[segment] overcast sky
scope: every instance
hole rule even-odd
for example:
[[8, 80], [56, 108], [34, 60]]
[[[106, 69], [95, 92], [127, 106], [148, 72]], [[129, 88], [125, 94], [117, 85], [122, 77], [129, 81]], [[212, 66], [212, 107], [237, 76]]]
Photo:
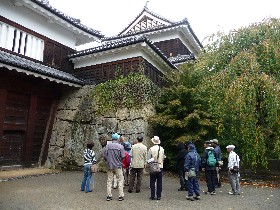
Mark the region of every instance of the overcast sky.
[[[166, 18], [174, 21], [178, 21], [184, 18], [188, 19], [192, 28], [199, 39], [204, 45], [205, 43], [204, 38], [209, 35], [218, 31], [223, 31], [227, 33], [229, 30], [239, 28], [243, 26], [247, 26], [251, 23], [260, 22], [265, 18], [272, 17], [280, 18], [280, 0], [149, 0], [148, 4], [148, 8], [152, 11]], [[148, 0], [49, 0], [49, 3], [56, 8], [68, 15], [81, 20], [81, 23], [96, 30], [99, 30], [103, 35], [108, 36], [116, 35], [120, 32], [139, 15], [147, 1]]]

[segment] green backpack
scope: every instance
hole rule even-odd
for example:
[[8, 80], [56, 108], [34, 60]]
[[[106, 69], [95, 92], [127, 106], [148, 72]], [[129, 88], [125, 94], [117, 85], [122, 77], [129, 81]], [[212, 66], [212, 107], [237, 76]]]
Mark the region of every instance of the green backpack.
[[211, 167], [213, 166], [216, 166], [216, 159], [214, 153], [215, 152], [211, 150], [208, 152], [207, 165]]

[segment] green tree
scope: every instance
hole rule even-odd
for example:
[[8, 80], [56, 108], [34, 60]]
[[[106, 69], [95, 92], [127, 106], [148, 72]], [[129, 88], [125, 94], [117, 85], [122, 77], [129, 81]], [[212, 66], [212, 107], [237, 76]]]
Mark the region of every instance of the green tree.
[[198, 85], [201, 80], [200, 76], [193, 71], [195, 63], [191, 62], [181, 67], [179, 71], [170, 73], [166, 78], [168, 85], [167, 87], [162, 89], [162, 93], [156, 108], [157, 114], [150, 119], [156, 131], [161, 138], [167, 155], [167, 165], [174, 169], [174, 162], [173, 158], [177, 152], [176, 147], [179, 142], [185, 143], [189, 140], [193, 141], [197, 145], [201, 145], [201, 149], [205, 139], [210, 136], [210, 133], [214, 131], [213, 127], [213, 123], [211, 120], [211, 116], [206, 112], [204, 107], [205, 105], [198, 93], [197, 89]]
[[204, 50], [199, 56], [195, 63], [191, 63], [181, 66], [178, 72], [167, 78], [170, 82], [168, 87], [163, 90], [157, 109], [157, 114], [152, 120], [167, 149], [171, 158], [177, 149], [173, 146], [180, 142], [185, 142], [192, 139], [199, 148], [203, 139], [218, 138], [223, 149], [226, 144], [236, 144], [238, 153], [242, 156], [242, 161], [247, 163], [253, 167], [262, 166], [267, 167], [267, 158], [280, 158], [280, 65], [280, 19], [268, 19], [261, 22], [233, 31], [228, 34], [218, 33], [211, 37], [212, 43], [206, 46]]
[[269, 19], [259, 23], [231, 32], [227, 35], [223, 34], [219, 34], [214, 37], [216, 41], [206, 47], [205, 52], [200, 55], [199, 60], [196, 67], [197, 71], [207, 72], [200, 87], [200, 92], [204, 99], [209, 101], [209, 111], [214, 116], [218, 133], [224, 144], [235, 144], [242, 156], [243, 161], [248, 162], [252, 167], [263, 166], [267, 166], [267, 158], [279, 158], [280, 138], [280, 88], [279, 84], [280, 80], [280, 23], [279, 19]]

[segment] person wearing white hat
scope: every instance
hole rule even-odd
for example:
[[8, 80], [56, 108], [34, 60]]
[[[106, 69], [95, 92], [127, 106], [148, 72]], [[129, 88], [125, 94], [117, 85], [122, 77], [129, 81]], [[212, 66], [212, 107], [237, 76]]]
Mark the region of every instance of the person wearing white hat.
[[[161, 142], [158, 136], [154, 136], [151, 140], [154, 145], [149, 149], [147, 157], [148, 162], [153, 161], [157, 161], [159, 165], [160, 170], [161, 169], [159, 173], [155, 174], [151, 174], [150, 172], [150, 183], [151, 195], [150, 199], [153, 200], [158, 199], [156, 200], [160, 200], [161, 199], [162, 187], [162, 181], [163, 167], [164, 153], [164, 149], [160, 145]], [[155, 184], [157, 185], [155, 188]], [[156, 196], [155, 198], [155, 194], [156, 192]]]
[[226, 147], [228, 154], [229, 152], [228, 163], [228, 175], [232, 190], [227, 194], [234, 195], [240, 195], [240, 187], [239, 176], [240, 178], [239, 170], [239, 166], [240, 160], [238, 155], [232, 150], [236, 149], [234, 145], [229, 145]]

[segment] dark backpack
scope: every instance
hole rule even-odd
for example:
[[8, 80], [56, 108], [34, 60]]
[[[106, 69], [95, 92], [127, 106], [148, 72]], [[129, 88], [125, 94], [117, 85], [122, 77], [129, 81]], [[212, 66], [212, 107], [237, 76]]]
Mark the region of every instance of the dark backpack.
[[213, 167], [211, 166], [216, 166], [216, 158], [213, 150], [209, 150], [211, 151], [208, 151], [208, 157], [206, 162], [208, 166]]

